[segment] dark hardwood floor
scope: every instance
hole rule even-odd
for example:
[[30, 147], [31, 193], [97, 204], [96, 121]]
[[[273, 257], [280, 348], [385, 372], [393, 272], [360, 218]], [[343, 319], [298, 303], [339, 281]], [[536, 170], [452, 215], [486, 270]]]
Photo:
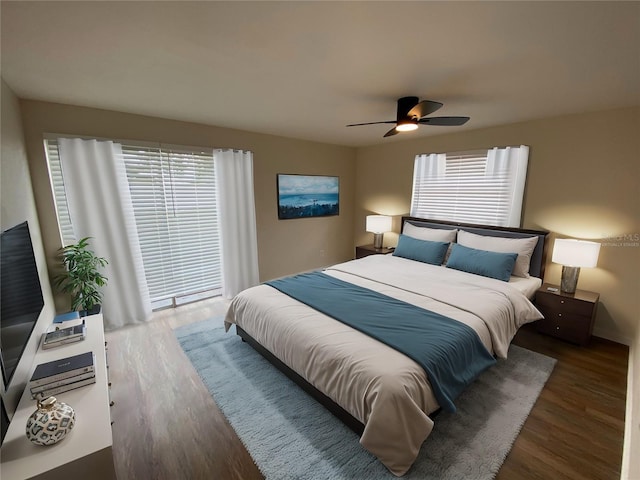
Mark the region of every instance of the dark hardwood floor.
[[622, 459], [628, 359], [628, 347], [594, 336], [587, 347], [575, 346], [553, 338], [538, 334], [531, 324], [520, 329], [514, 340], [515, 344], [552, 357], [558, 361], [550, 378], [536, 403], [512, 449], [497, 477], [501, 480], [520, 478], [525, 479], [619, 479]]
[[[224, 314], [227, 302], [217, 299], [159, 312], [152, 322], [107, 333], [110, 375], [112, 383], [113, 452], [118, 480], [139, 479], [190, 479], [251, 480], [263, 478], [244, 447], [216, 405], [174, 337], [172, 329], [180, 325]], [[596, 338], [586, 347], [578, 347], [553, 338], [540, 335], [530, 326], [524, 326], [515, 338], [514, 344], [557, 358], [558, 363], [498, 475], [499, 480], [528, 479], [618, 479], [620, 475], [624, 426], [628, 351], [626, 346]]]

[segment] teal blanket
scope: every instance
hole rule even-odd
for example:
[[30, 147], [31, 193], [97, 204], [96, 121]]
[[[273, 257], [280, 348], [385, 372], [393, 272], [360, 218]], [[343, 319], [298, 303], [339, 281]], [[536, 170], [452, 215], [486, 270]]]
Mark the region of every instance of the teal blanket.
[[271, 281], [266, 283], [293, 298], [392, 347], [415, 361], [424, 368], [436, 399], [445, 411], [455, 412], [454, 400], [479, 374], [496, 362], [481, 342], [477, 334], [471, 327], [452, 319], [362, 287], [351, 284], [319, 272], [314, 272]]

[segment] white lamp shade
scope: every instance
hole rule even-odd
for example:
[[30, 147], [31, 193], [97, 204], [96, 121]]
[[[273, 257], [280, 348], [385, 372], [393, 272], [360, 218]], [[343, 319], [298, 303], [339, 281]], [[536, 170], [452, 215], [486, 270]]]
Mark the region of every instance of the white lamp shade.
[[552, 259], [553, 262], [572, 267], [595, 267], [599, 256], [600, 244], [595, 242], [571, 239], [556, 239], [554, 245]]
[[392, 217], [383, 215], [370, 215], [366, 217], [366, 231], [374, 233], [381, 233], [388, 232], [392, 230]]

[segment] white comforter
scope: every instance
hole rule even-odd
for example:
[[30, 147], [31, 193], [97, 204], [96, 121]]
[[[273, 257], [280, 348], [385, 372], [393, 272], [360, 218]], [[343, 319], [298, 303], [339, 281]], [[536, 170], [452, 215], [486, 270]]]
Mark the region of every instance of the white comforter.
[[[309, 307], [265, 284], [243, 291], [232, 301], [225, 320], [226, 330], [235, 323], [296, 372], [362, 422], [365, 426], [360, 443], [380, 460], [395, 475], [403, 475], [414, 462], [421, 445], [433, 429], [433, 422], [427, 415], [439, 408], [423, 369], [415, 362], [397, 351]], [[506, 357], [509, 344], [521, 324], [543, 318], [524, 295], [504, 282], [388, 255], [376, 255], [333, 266], [324, 271], [329, 275], [410, 303], [465, 323], [475, 330], [488, 350], [500, 357]]]

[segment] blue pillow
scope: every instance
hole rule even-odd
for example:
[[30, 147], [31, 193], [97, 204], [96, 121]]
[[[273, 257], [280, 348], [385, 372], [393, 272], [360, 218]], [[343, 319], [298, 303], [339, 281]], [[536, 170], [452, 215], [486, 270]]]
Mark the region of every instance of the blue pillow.
[[459, 244], [453, 244], [446, 266], [458, 270], [504, 281], [509, 281], [512, 272], [518, 255], [517, 253], [501, 253], [475, 249], [463, 246]]
[[441, 242], [421, 240], [417, 239], [401, 234], [397, 245], [392, 255], [431, 264], [441, 265], [448, 248], [449, 242]]

